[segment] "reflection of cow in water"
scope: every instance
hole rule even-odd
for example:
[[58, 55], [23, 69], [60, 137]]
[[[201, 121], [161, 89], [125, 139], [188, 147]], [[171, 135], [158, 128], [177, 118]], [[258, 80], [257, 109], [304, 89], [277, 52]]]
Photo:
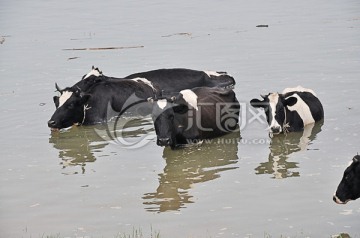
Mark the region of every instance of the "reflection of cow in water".
[[[101, 139], [95, 132], [93, 128], [89, 127], [85, 128], [80, 128], [76, 127], [72, 130], [70, 130], [63, 133], [52, 133], [49, 139], [49, 143], [53, 144], [53, 147], [59, 150], [59, 157], [62, 161], [59, 163], [65, 168], [71, 166], [81, 166], [81, 172], [85, 174], [85, 169], [86, 163], [92, 162], [96, 161], [96, 157], [94, 154], [95, 151], [103, 148], [109, 143]], [[77, 171], [72, 173], [78, 173]]]
[[195, 202], [189, 192], [193, 184], [206, 182], [221, 177], [221, 172], [229, 170], [236, 169], [238, 147], [238, 143], [240, 139], [239, 131], [217, 138], [204, 142], [201, 147], [193, 146], [179, 150], [172, 150], [168, 147], [164, 148], [163, 157], [166, 161], [166, 165], [164, 169], [163, 173], [159, 174], [159, 185], [155, 192], [143, 194], [144, 203], [147, 211], [156, 212], [162, 212], [172, 210], [178, 210], [185, 207], [186, 204]]
[[269, 148], [270, 150], [268, 162], [264, 162], [259, 165], [256, 169], [256, 174], [273, 174], [273, 178], [278, 178], [297, 177], [301, 175], [299, 173], [292, 170], [298, 168], [298, 162], [292, 162], [286, 161], [292, 153], [306, 150], [308, 145], [315, 139], [317, 134], [321, 131], [321, 128], [323, 124], [323, 120], [319, 122], [314, 124], [310, 124], [304, 127], [304, 130], [301, 132], [295, 132], [287, 134], [281, 134], [273, 137]]
[[[111, 129], [117, 129], [112, 121], [107, 125], [100, 125], [85, 127], [75, 127], [70, 130], [60, 133], [56, 132], [51, 133], [51, 137], [49, 139], [49, 143], [53, 145], [53, 147], [59, 151], [59, 157], [61, 160], [60, 165], [65, 169], [70, 169], [75, 170], [79, 165], [81, 168], [81, 173], [85, 173], [86, 164], [89, 163], [95, 162], [97, 158], [101, 156], [101, 153], [106, 146], [113, 140], [115, 135], [114, 131], [108, 131]], [[148, 133], [153, 130], [152, 128], [148, 129], [149, 125], [152, 126], [152, 121], [150, 124], [147, 119], [139, 118], [122, 118], [120, 123], [124, 124], [124, 129], [130, 128], [121, 134], [124, 140], [139, 137]], [[68, 171], [64, 174], [75, 174], [80, 173], [77, 171]]]

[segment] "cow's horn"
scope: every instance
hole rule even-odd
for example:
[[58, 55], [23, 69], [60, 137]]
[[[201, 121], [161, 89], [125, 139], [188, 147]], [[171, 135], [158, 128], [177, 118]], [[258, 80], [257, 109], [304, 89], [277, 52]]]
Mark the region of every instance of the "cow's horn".
[[264, 100], [266, 97], [266, 96], [262, 94], [260, 95]]
[[61, 93], [62, 92], [62, 88], [61, 90], [60, 87], [56, 84], [58, 83], [55, 83], [56, 91], [57, 91]]

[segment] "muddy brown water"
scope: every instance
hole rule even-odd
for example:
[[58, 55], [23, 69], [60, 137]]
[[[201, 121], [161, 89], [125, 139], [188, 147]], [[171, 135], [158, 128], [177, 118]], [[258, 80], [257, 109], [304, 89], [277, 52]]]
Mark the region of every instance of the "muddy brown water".
[[[160, 232], [161, 237], [263, 237], [268, 234], [274, 237], [329, 237], [343, 232], [353, 237], [360, 236], [360, 201], [351, 202], [343, 206], [333, 203], [332, 196], [350, 159], [359, 151], [360, 106], [358, 96], [360, 92], [360, 2], [355, 0], [337, 1], [234, 1], [130, 1], [20, 1], [1, 2], [0, 13], [0, 77], [1, 145], [0, 174], [0, 237], [40, 237], [59, 234], [63, 237], [113, 237], [120, 232], [131, 234], [134, 228], [140, 228], [145, 235], [150, 235], [152, 229]], [[111, 125], [78, 127], [59, 133], [47, 129], [47, 121], [55, 109], [52, 99], [55, 94], [55, 81], [62, 87], [72, 85], [91, 69], [92, 64], [98, 67], [107, 75], [122, 76], [137, 72], [160, 68], [182, 67], [195, 69], [227, 71], [238, 81], [235, 90], [242, 107], [241, 135], [235, 133], [200, 145], [175, 151], [156, 146], [149, 118], [129, 120], [127, 130], [121, 136], [115, 137]], [[323, 103], [325, 111], [325, 121], [303, 132], [269, 138], [263, 118], [248, 104], [249, 100], [262, 94], [298, 85], [313, 89]], [[62, 50], [78, 48], [96, 48], [104, 50]]]

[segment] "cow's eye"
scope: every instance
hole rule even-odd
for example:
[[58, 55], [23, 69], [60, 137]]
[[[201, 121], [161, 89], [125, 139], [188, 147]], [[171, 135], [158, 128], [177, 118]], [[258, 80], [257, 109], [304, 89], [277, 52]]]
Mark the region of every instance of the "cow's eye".
[[170, 115], [169, 118], [171, 120], [175, 119], [174, 118], [174, 115]]

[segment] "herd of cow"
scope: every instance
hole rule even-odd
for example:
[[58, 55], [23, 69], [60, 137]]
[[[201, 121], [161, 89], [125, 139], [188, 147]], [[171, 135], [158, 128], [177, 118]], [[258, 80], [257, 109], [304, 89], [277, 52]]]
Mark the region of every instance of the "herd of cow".
[[[92, 67], [92, 70], [73, 86], [61, 89], [56, 83], [56, 89], [61, 95], [53, 97], [56, 109], [47, 125], [54, 131], [70, 127], [74, 125], [90, 125], [107, 122], [109, 118], [127, 113], [142, 115], [151, 114], [157, 137], [157, 144], [161, 146], [170, 146], [173, 150], [186, 144], [220, 136], [238, 129], [240, 105], [232, 88], [235, 84], [235, 79], [225, 72], [207, 71], [199, 71], [187, 69], [162, 69], [139, 73], [120, 78], [105, 76], [98, 68]], [[271, 93], [261, 96], [263, 100], [253, 99], [249, 102], [253, 107], [264, 109], [269, 127], [271, 137], [277, 134], [303, 130], [304, 126], [322, 120], [324, 116], [323, 107], [313, 90], [299, 86], [294, 88], [287, 88], [281, 93]], [[333, 198], [336, 203], [343, 204], [360, 197], [360, 156], [356, 155], [346, 170]], [[109, 112], [115, 113], [109, 116]]]

